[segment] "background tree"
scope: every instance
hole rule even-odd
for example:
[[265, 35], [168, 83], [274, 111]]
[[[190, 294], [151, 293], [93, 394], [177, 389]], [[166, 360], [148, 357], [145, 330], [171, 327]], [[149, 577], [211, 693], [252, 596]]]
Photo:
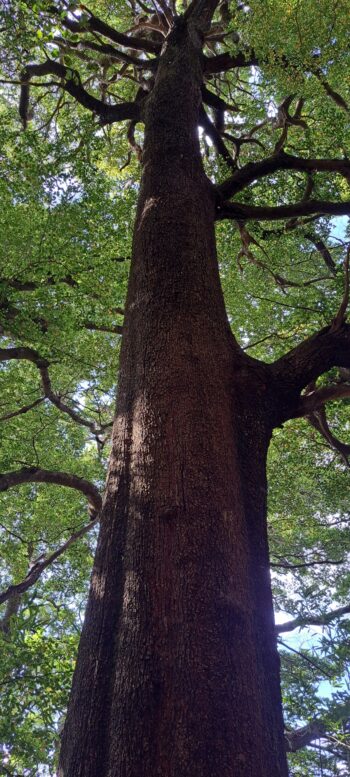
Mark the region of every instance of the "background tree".
[[[21, 115], [27, 131], [19, 137], [17, 115], [18, 83], [7, 87], [2, 106], [3, 222], [2, 292], [3, 472], [4, 614], [2, 624], [4, 643], [3, 767], [10, 774], [37, 774], [42, 764], [54, 762], [75, 652], [96, 516], [99, 511], [112, 417], [116, 369], [130, 253], [130, 216], [135, 204], [138, 166], [143, 140], [139, 123], [161, 67], [160, 47], [173, 22], [171, 8], [119, 7], [96, 2], [91, 9], [69, 5], [11, 3], [3, 9], [3, 81], [22, 81]], [[326, 214], [346, 214], [348, 98], [345, 35], [349, 15], [344, 3], [278, 3], [271, 9], [264, 3], [219, 8], [210, 30], [206, 28], [204, 105], [197, 119], [205, 168], [216, 188], [217, 236], [221, 276], [230, 323], [245, 352], [270, 363], [322, 327], [325, 334], [301, 348], [309, 363], [293, 362], [305, 372], [316, 360], [321, 373], [348, 360], [348, 331], [343, 321], [345, 303], [343, 265], [347, 250], [341, 239], [329, 238], [333, 227]], [[321, 638], [296, 652], [282, 648], [286, 671], [285, 709], [288, 729], [309, 724], [305, 731], [287, 735], [287, 749], [298, 749], [323, 737], [316, 749], [292, 757], [294, 774], [340, 774], [346, 769], [348, 704], [347, 699], [347, 611], [349, 607], [347, 567], [348, 538], [344, 532], [347, 510], [346, 400], [349, 391], [347, 371], [332, 370], [299, 400], [299, 390], [278, 423], [291, 416], [308, 415], [312, 425], [293, 420], [286, 429], [276, 428], [271, 455], [270, 533], [277, 608], [292, 615], [286, 630], [305, 624], [324, 626]], [[214, 9], [198, 3], [185, 13], [200, 28]], [[178, 92], [169, 95], [181, 119], [177, 98], [186, 102], [186, 69], [182, 61]], [[332, 699], [319, 700], [323, 678], [340, 683]], [[156, 148], [159, 170], [169, 185], [169, 154], [163, 167], [160, 147]], [[177, 402], [183, 394], [182, 384], [174, 383]], [[142, 310], [140, 329], [147, 331], [147, 318]], [[182, 336], [186, 340], [186, 315], [181, 317]], [[129, 119], [128, 129], [114, 122]], [[191, 284], [185, 274], [183, 292]], [[203, 341], [208, 324], [202, 320]], [[189, 306], [195, 318], [195, 298]], [[334, 401], [324, 414], [324, 402]], [[280, 640], [288, 642], [280, 626]]]

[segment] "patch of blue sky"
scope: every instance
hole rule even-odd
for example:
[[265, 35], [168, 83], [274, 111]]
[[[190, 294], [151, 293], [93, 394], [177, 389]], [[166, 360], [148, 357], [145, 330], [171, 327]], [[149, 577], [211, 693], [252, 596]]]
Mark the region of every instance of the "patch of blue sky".
[[[302, 628], [298, 627], [290, 632], [281, 634], [281, 638], [286, 648], [290, 647], [291, 651], [296, 651], [301, 653], [305, 652], [308, 658], [314, 661], [316, 667], [322, 668], [322, 659], [317, 658], [317, 652], [321, 647], [321, 638], [325, 627], [319, 626], [310, 626]], [[333, 682], [326, 677], [319, 682], [317, 693], [320, 699], [331, 699], [335, 692], [341, 690], [346, 690], [347, 687], [346, 682], [338, 679]], [[293, 616], [283, 611], [280, 611], [275, 614], [275, 619], [276, 625], [280, 625], [293, 618]], [[309, 655], [312, 650], [313, 656]]]
[[348, 224], [349, 220], [348, 216], [340, 216], [332, 219], [331, 222], [331, 228], [330, 239], [336, 242], [340, 240], [345, 241], [347, 236]]

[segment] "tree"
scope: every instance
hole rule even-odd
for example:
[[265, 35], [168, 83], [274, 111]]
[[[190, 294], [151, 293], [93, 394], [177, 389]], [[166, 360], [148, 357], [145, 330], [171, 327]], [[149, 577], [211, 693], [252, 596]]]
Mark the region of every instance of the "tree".
[[[0, 482], [4, 491], [23, 482], [60, 484], [84, 493], [91, 506], [91, 529], [99, 512], [101, 526], [87, 611], [62, 741], [60, 775], [146, 775], [287, 775], [287, 767], [269, 567], [266, 513], [266, 456], [272, 433], [290, 419], [305, 417], [346, 463], [350, 447], [331, 431], [325, 411], [325, 403], [349, 397], [349, 328], [345, 320], [348, 297], [349, 257], [343, 248], [344, 280], [337, 274], [340, 305], [335, 303], [324, 326], [308, 336], [288, 351], [278, 344], [272, 362], [251, 357], [232, 334], [221, 289], [214, 228], [215, 222], [232, 221], [240, 240], [239, 262], [250, 262], [258, 273], [268, 274], [283, 295], [288, 288], [308, 289], [333, 280], [337, 265], [327, 244], [328, 216], [350, 215], [346, 191], [349, 169], [344, 136], [348, 112], [346, 97], [333, 84], [343, 67], [342, 33], [347, 17], [346, 4], [325, 2], [301, 12], [297, 5], [280, 0], [273, 12], [265, 3], [233, 6], [208, 0], [196, 0], [179, 16], [162, 2], [153, 14], [147, 5], [123, 7], [118, 17], [106, 3], [95, 3], [93, 10], [64, 3], [17, 4], [14, 19], [5, 11], [5, 35], [13, 39], [13, 24], [17, 34], [12, 61], [3, 63], [9, 80], [14, 80], [14, 61], [20, 76], [20, 113], [25, 130], [31, 119], [30, 88], [40, 88], [34, 115], [44, 115], [44, 127], [63, 120], [66, 95], [93, 114], [111, 141], [111, 125], [128, 119], [127, 139], [142, 161], [142, 181], [138, 201], [122, 339], [117, 408], [104, 504], [100, 512], [100, 494], [87, 478], [36, 464], [5, 472]], [[19, 312], [5, 299], [8, 341], [0, 353], [3, 363], [29, 364], [40, 380], [40, 396], [4, 416], [26, 415], [42, 403], [88, 430], [101, 449], [110, 421], [102, 415], [91, 421], [53, 384], [51, 356], [31, 345], [13, 343], [13, 336], [20, 327]], [[73, 273], [47, 271], [45, 279], [8, 277], [9, 290], [37, 293], [40, 283], [47, 291], [59, 283], [69, 293], [78, 285]], [[316, 249], [306, 271], [289, 277], [280, 270], [275, 243], [303, 263], [309, 245]], [[25, 580], [2, 595], [11, 604], [38, 579], [50, 559], [36, 559]], [[71, 259], [89, 253], [83, 226]], [[112, 328], [87, 316], [81, 320], [86, 331]], [[291, 16], [286, 41], [277, 29], [281, 13]], [[33, 323], [51, 341], [49, 322], [36, 314]], [[68, 171], [66, 186], [73, 189], [71, 230], [75, 229], [74, 183]], [[304, 745], [322, 731], [314, 727], [304, 732]], [[329, 123], [336, 114], [339, 136], [332, 138]], [[38, 203], [33, 215], [40, 218], [46, 204]], [[126, 33], [119, 32], [118, 21], [132, 28]], [[75, 448], [86, 456], [82, 437]], [[203, 160], [203, 149], [219, 158]], [[51, 201], [63, 197], [52, 186]], [[66, 208], [58, 217], [66, 230]], [[142, 151], [138, 127], [145, 126]], [[283, 226], [265, 228], [265, 222], [281, 222]], [[55, 379], [63, 385], [68, 376], [62, 372]], [[339, 616], [349, 611], [346, 604], [337, 608]], [[308, 274], [316, 255], [317, 273]], [[32, 61], [34, 42], [39, 59]], [[286, 749], [295, 749], [290, 736]], [[113, 321], [114, 334], [122, 327]]]

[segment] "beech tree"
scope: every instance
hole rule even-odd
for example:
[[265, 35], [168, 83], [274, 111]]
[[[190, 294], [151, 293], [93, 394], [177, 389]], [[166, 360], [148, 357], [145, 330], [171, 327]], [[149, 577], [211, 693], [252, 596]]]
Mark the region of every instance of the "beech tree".
[[[349, 250], [342, 237], [331, 241], [332, 217], [350, 215], [347, 137], [349, 109], [345, 31], [350, 17], [346, 2], [251, 2], [246, 4], [196, 0], [189, 4], [97, 1], [90, 6], [42, 1], [4, 3], [2, 34], [4, 38], [3, 83], [9, 90], [5, 102], [4, 200], [9, 214], [22, 221], [22, 265], [12, 250], [4, 263], [3, 342], [0, 353], [9, 403], [1, 416], [9, 431], [27, 422], [25, 453], [13, 451], [0, 478], [2, 492], [30, 483], [23, 501], [32, 499], [41, 483], [79, 494], [89, 503], [89, 520], [78, 526], [71, 518], [83, 509], [76, 495], [56, 549], [38, 554], [38, 543], [30, 540], [32, 521], [18, 534], [16, 515], [8, 529], [26, 549], [12, 579], [4, 579], [2, 632], [7, 636], [24, 599], [51, 566], [100, 525], [86, 613], [60, 747], [60, 777], [287, 776], [287, 754], [328, 736], [326, 722], [312, 719], [292, 732], [283, 727], [277, 635], [306, 624], [325, 626], [349, 614], [348, 588], [338, 589], [335, 604], [305, 612], [276, 585], [276, 597], [293, 618], [275, 628], [267, 531], [266, 458], [275, 431], [273, 478], [284, 484], [283, 459], [287, 421], [307, 418], [320, 464], [335, 471], [332, 506], [323, 504], [327, 528], [344, 521], [339, 486], [345, 491], [350, 443], [338, 433], [350, 391], [350, 328], [345, 319], [349, 294]], [[332, 587], [332, 565], [346, 563], [346, 538], [333, 556], [330, 535], [294, 552], [300, 526], [296, 524], [291, 550], [278, 551], [282, 499], [270, 522], [276, 571], [316, 567], [313, 592], [323, 563]], [[118, 337], [121, 341], [116, 411], [112, 420], [111, 383], [98, 375], [99, 361], [106, 359], [110, 375]], [[129, 213], [138, 199], [130, 254], [116, 255], [113, 241], [128, 240]], [[333, 769], [343, 769], [346, 725], [333, 746]], [[81, 331], [83, 361], [72, 382], [69, 365], [77, 360], [76, 330]], [[29, 426], [57, 424], [49, 446]], [[21, 163], [23, 182], [13, 185], [14, 160]], [[110, 444], [108, 476], [103, 490], [103, 457]], [[9, 217], [4, 244], [15, 245]], [[254, 292], [245, 289], [245, 276], [254, 273]], [[24, 132], [20, 138], [15, 109], [17, 99]], [[314, 520], [322, 521], [322, 514], [311, 498]], [[66, 461], [55, 454], [62, 437]], [[95, 222], [93, 210], [102, 200], [103, 212]], [[4, 768], [12, 775], [11, 761], [5, 756]], [[112, 287], [121, 265], [118, 292]], [[270, 319], [266, 286], [272, 295]], [[301, 444], [295, 433], [289, 449]], [[93, 368], [83, 365], [96, 354]], [[125, 157], [115, 170], [111, 161]]]

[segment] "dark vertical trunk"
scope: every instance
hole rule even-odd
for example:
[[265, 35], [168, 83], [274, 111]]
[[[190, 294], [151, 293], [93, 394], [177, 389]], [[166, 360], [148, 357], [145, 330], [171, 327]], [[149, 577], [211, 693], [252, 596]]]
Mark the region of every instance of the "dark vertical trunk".
[[268, 568], [265, 462], [270, 429], [266, 420], [264, 381], [253, 361], [243, 358], [230, 333], [221, 292], [215, 248], [213, 195], [201, 163], [197, 133], [201, 78], [199, 54], [184, 30], [175, 32], [169, 42], [144, 114], [146, 130], [143, 179], [138, 209], [122, 351], [117, 414], [102, 523], [89, 600], [62, 747], [60, 776], [74, 777], [286, 777], [278, 669]]

